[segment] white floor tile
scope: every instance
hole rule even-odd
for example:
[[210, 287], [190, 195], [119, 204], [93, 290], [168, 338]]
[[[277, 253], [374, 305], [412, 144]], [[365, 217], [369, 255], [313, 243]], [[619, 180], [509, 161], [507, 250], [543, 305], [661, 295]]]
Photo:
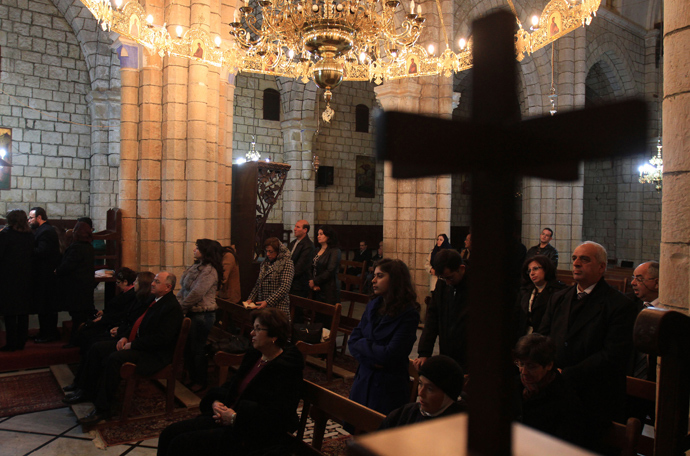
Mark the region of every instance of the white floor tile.
[[52, 436], [48, 436], [31, 434], [27, 434], [11, 431], [6, 431], [0, 430], [0, 454], [7, 455], [22, 455], [26, 454], [45, 443], [53, 438]]
[[62, 437], [57, 439], [33, 453], [31, 456], [65, 456], [69, 455], [90, 456], [119, 456], [131, 448], [131, 445], [120, 445], [106, 448], [105, 450], [100, 450], [89, 440], [82, 440]]
[[0, 429], [6, 429], [48, 434], [57, 435], [65, 432], [77, 425], [76, 417], [68, 407], [45, 411], [26, 414], [13, 417], [1, 423], [0, 424]]

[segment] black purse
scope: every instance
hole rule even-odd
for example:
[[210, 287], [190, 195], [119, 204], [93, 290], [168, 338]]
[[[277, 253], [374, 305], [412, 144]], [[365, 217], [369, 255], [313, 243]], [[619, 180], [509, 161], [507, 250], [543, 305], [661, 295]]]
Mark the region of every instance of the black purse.
[[313, 324], [293, 324], [293, 333], [292, 342], [295, 343], [298, 341], [302, 341], [306, 343], [312, 344], [316, 344], [320, 343], [323, 335], [323, 323], [315, 323]]
[[241, 354], [246, 353], [250, 345], [250, 341], [246, 337], [239, 335], [229, 335], [229, 337], [217, 340], [214, 340], [207, 344], [206, 349], [210, 357], [212, 357], [219, 351], [221, 351], [232, 354]]

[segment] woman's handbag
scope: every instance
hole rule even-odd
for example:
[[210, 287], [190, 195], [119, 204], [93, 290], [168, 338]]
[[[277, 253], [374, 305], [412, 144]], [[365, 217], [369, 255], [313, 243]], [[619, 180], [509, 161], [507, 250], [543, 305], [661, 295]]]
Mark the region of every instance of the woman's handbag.
[[229, 337], [217, 340], [213, 340], [209, 342], [206, 347], [207, 351], [211, 357], [219, 351], [221, 351], [232, 354], [242, 354], [246, 352], [250, 346], [250, 342], [246, 337], [239, 335], [231, 335]]

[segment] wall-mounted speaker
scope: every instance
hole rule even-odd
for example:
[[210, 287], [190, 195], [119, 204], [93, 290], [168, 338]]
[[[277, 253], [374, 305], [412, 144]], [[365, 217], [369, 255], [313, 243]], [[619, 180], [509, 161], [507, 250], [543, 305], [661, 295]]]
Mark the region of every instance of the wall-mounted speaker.
[[323, 165], [319, 167], [317, 174], [317, 180], [316, 187], [325, 187], [334, 184], [334, 166], [323, 166]]

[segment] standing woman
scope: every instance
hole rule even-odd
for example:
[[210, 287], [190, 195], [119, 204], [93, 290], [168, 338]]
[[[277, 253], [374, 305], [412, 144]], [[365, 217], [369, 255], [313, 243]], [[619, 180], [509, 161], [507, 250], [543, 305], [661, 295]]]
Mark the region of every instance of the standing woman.
[[284, 312], [290, 318], [290, 308], [289, 293], [294, 275], [294, 265], [292, 261], [290, 252], [284, 244], [282, 244], [278, 238], [272, 237], [263, 242], [266, 254], [266, 258], [262, 264], [257, 281], [248, 298], [248, 302], [255, 302], [258, 308], [274, 307]]
[[553, 262], [547, 257], [543, 255], [537, 255], [526, 260], [522, 268], [522, 284], [516, 305], [517, 318], [513, 321], [517, 321], [516, 340], [523, 336], [538, 330], [549, 300], [554, 293], [565, 288], [565, 284], [556, 279], [556, 269]]
[[453, 248], [449, 241], [447, 235], [442, 233], [437, 236], [436, 244], [430, 253], [427, 260], [426, 269], [430, 276], [430, 291], [434, 291], [437, 280], [437, 277], [434, 270], [433, 265], [433, 261], [436, 254], [440, 251], [444, 249], [451, 249]]
[[22, 210], [10, 210], [6, 216], [7, 225], [0, 233], [0, 314], [4, 318], [6, 330], [6, 343], [0, 350], [7, 352], [24, 349], [25, 344], [28, 334], [29, 313], [36, 312], [28, 307], [33, 300], [27, 298], [31, 296], [32, 291], [31, 274], [31, 260], [34, 243], [34, 237], [28, 224], [26, 213]]
[[240, 286], [240, 278], [239, 265], [237, 264], [236, 251], [233, 246], [223, 246], [221, 248], [223, 271], [223, 282], [221, 286], [219, 286], [217, 296], [222, 299], [227, 300], [232, 303], [238, 303], [241, 301]]
[[410, 395], [409, 389], [408, 358], [416, 339], [416, 331], [420, 318], [417, 298], [408, 267], [401, 260], [384, 258], [376, 264], [372, 286], [373, 292], [372, 299], [368, 304], [359, 324], [353, 331], [348, 344], [349, 349], [353, 357], [358, 360], [359, 365], [350, 394], [350, 399], [386, 415], [406, 403]]
[[194, 258], [194, 264], [184, 271], [180, 281], [181, 288], [177, 296], [184, 314], [191, 319], [192, 323], [185, 350], [185, 364], [190, 380], [188, 385], [193, 392], [198, 392], [207, 388], [208, 362], [204, 349], [208, 335], [215, 321], [216, 301], [216, 294], [219, 283], [219, 279], [223, 277], [222, 255], [216, 241], [208, 239], [197, 239], [193, 252]]
[[340, 283], [338, 275], [341, 258], [341, 251], [338, 247], [337, 235], [333, 229], [327, 225], [323, 225], [318, 229], [317, 236], [316, 253], [313, 259], [313, 279], [309, 280], [309, 285], [313, 292], [313, 299], [322, 302], [330, 304], [335, 304], [340, 302]]
[[72, 317], [72, 329], [69, 343], [63, 346], [63, 348], [77, 347], [78, 328], [95, 314], [94, 299], [94, 273], [95, 255], [92, 243], [92, 229], [86, 222], [77, 222], [72, 232], [71, 242], [63, 254], [62, 261], [55, 270], [60, 286], [63, 305]]

